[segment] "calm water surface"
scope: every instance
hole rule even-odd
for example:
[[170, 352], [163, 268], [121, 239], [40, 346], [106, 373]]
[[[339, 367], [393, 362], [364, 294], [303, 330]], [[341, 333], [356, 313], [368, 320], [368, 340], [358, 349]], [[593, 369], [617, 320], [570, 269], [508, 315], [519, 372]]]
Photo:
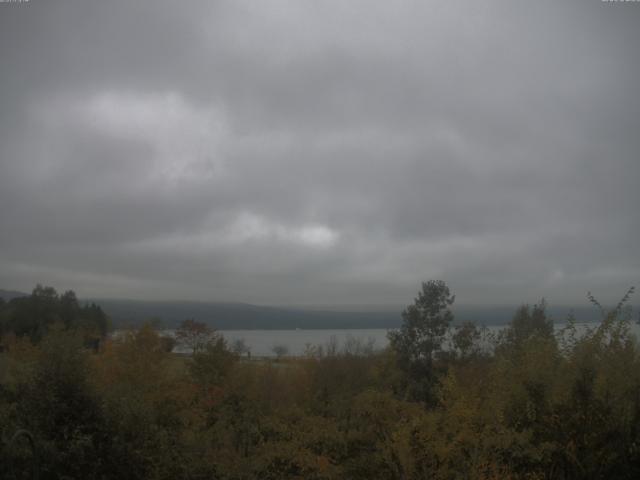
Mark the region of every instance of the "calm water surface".
[[[355, 329], [351, 330], [345, 329], [320, 329], [316, 330], [298, 329], [294, 330], [219, 330], [231, 346], [235, 340], [243, 340], [254, 356], [275, 356], [273, 349], [276, 346], [285, 346], [289, 354], [294, 356], [303, 355], [309, 346], [325, 346], [331, 342], [337, 343], [339, 349], [349, 342], [358, 341], [363, 344], [372, 343], [374, 349], [382, 349], [388, 345], [387, 333], [389, 329]], [[497, 334], [505, 326], [488, 326], [487, 331], [491, 334]], [[598, 325], [594, 323], [576, 325], [580, 332]], [[632, 332], [640, 338], [640, 325], [634, 323], [631, 327]], [[562, 328], [565, 324], [556, 324], [556, 330]], [[172, 331], [166, 331], [167, 334], [172, 334]]]

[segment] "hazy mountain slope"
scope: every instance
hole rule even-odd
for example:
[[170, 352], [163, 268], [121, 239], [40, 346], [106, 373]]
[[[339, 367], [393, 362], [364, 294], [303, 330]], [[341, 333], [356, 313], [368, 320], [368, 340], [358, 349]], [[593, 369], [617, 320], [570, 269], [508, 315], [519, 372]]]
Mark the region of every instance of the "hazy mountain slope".
[[[218, 329], [318, 329], [397, 328], [401, 323], [401, 310], [353, 311], [341, 311], [259, 306], [250, 304], [173, 301], [147, 301], [104, 299], [92, 300], [99, 304], [111, 318], [115, 327], [136, 326], [150, 319], [159, 320], [162, 325], [168, 328], [174, 327], [183, 319], [190, 318], [207, 323]], [[470, 321], [482, 325], [503, 325], [510, 321], [517, 307], [513, 306], [481, 307], [455, 307], [454, 311], [456, 323]], [[549, 307], [549, 313], [556, 322], [563, 322], [572, 310], [579, 321], [595, 321], [599, 319], [597, 310], [589, 307]]]
[[111, 318], [115, 327], [137, 325], [149, 319], [159, 319], [165, 327], [174, 327], [183, 319], [192, 318], [209, 324], [218, 329], [284, 329], [307, 328], [388, 328], [400, 325], [400, 315], [396, 312], [343, 312], [279, 308], [237, 303], [216, 303], [194, 302], [156, 302], [108, 299], [110, 300], [95, 300]]
[[14, 298], [28, 296], [29, 294], [17, 291], [7, 290], [0, 289], [0, 298], [5, 299], [3, 300], [8, 301]]
[[[181, 321], [187, 318], [192, 318], [206, 323], [218, 329], [324, 329], [397, 328], [401, 323], [401, 307], [380, 309], [361, 307], [354, 311], [346, 311], [337, 309], [273, 307], [255, 305], [243, 303], [173, 301], [149, 301], [114, 299], [81, 299], [81, 302], [94, 302], [101, 306], [111, 319], [115, 328], [140, 325], [146, 321], [154, 319], [167, 328], [173, 328]], [[480, 325], [503, 325], [511, 320], [517, 306], [454, 306], [455, 323], [470, 321]], [[579, 322], [592, 322], [600, 319], [598, 310], [590, 306], [572, 307], [548, 307], [548, 313], [557, 322], [563, 322], [572, 311]], [[0, 289], [0, 297], [7, 301], [13, 298], [29, 295], [18, 291]]]

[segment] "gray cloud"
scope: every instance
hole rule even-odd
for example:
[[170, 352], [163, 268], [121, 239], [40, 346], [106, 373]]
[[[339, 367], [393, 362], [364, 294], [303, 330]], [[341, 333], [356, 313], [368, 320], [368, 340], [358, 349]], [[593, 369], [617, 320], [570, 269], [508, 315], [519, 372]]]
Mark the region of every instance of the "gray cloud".
[[638, 192], [640, 139], [637, 133], [640, 69], [637, 59], [639, 5], [574, 1], [418, 2], [327, 1], [103, 2], [33, 0], [25, 4], [0, 4], [0, 225], [0, 286], [28, 289], [38, 281], [76, 290], [80, 295], [246, 301], [270, 304], [402, 304], [410, 301], [421, 279], [447, 279], [462, 303], [515, 303], [545, 296], [555, 304], [581, 302], [587, 289], [612, 302], [640, 278]]

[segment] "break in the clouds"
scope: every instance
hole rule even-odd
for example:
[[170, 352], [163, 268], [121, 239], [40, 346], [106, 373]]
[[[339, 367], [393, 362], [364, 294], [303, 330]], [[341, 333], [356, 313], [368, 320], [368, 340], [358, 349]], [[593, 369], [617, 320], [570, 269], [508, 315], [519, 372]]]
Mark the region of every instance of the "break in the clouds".
[[588, 289], [610, 303], [640, 279], [639, 153], [640, 3], [590, 1], [305, 1], [119, 2], [33, 0], [0, 4], [0, 287], [27, 290], [38, 282], [76, 290], [81, 296], [245, 301], [268, 304], [401, 304], [409, 302], [423, 279], [445, 278], [463, 303], [518, 303], [546, 296], [554, 304], [579, 303]]

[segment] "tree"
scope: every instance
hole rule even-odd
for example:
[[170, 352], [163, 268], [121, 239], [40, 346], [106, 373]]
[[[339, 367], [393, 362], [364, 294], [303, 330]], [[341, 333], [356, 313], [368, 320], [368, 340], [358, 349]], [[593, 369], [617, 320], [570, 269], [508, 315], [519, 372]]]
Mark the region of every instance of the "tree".
[[521, 346], [525, 341], [534, 336], [549, 339], [553, 338], [554, 334], [553, 320], [546, 316], [546, 303], [543, 298], [540, 303], [533, 306], [532, 308], [528, 305], [523, 305], [519, 307], [504, 334], [505, 338], [507, 344], [513, 346]]
[[216, 335], [215, 338], [208, 342], [205, 346], [194, 353], [190, 367], [191, 373], [199, 385], [208, 387], [214, 385], [220, 385], [227, 376], [238, 358], [238, 355], [234, 352], [230, 351], [224, 338], [220, 335]]
[[271, 349], [278, 359], [279, 359], [284, 356], [286, 356], [289, 352], [289, 350], [287, 346], [282, 344], [276, 344], [278, 345], [274, 345]]
[[231, 350], [239, 356], [246, 354], [250, 357], [251, 348], [247, 344], [244, 338], [237, 338], [232, 343]]
[[98, 459], [105, 444], [103, 414], [100, 400], [92, 384], [89, 356], [82, 346], [82, 336], [77, 332], [62, 329], [58, 326], [51, 328], [41, 343], [31, 376], [18, 389], [19, 399], [16, 408], [19, 423], [29, 430], [37, 440], [42, 469], [50, 474], [45, 478], [104, 478], [100, 470], [103, 466]]
[[86, 340], [95, 340], [106, 335], [109, 328], [109, 319], [100, 307], [94, 304], [80, 306], [75, 293], [70, 290], [59, 296], [54, 288], [37, 285], [30, 296], [20, 297], [12, 299], [4, 309], [0, 309], [0, 318], [2, 330], [14, 333], [18, 336], [28, 336], [32, 341], [37, 342], [43, 337], [54, 324], [60, 323], [65, 329], [82, 331]]
[[466, 322], [455, 327], [455, 332], [452, 336], [452, 344], [460, 359], [469, 359], [479, 354], [481, 350], [480, 340], [483, 331], [477, 327], [473, 322]]
[[77, 326], [80, 315], [80, 307], [75, 292], [70, 290], [59, 296], [58, 302], [59, 306], [58, 307], [60, 319], [66, 328], [71, 328]]
[[8, 330], [13, 332], [18, 336], [28, 336], [32, 341], [37, 342], [44, 336], [51, 325], [55, 324], [61, 320], [59, 313], [59, 298], [55, 289], [51, 287], [44, 287], [39, 284], [33, 289], [31, 296], [16, 298], [10, 301], [11, 309], [10, 316], [7, 322]]
[[[614, 319], [619, 317], [623, 312], [631, 297], [635, 291], [635, 286], [631, 286], [617, 304], [616, 307], [610, 310], [605, 309], [602, 305], [593, 295], [590, 291], [587, 293], [587, 297], [592, 304], [593, 305], [600, 310], [603, 320], [610, 318]], [[627, 305], [627, 313], [631, 316], [631, 307]], [[637, 322], [640, 323], [640, 315]]]
[[179, 327], [176, 331], [176, 340], [180, 345], [189, 349], [195, 354], [204, 349], [207, 344], [215, 339], [217, 335], [214, 330], [204, 323], [191, 319], [187, 319], [182, 321]]
[[441, 351], [446, 334], [453, 319], [453, 314], [450, 309], [455, 299], [445, 282], [440, 280], [433, 280], [422, 284], [422, 289], [414, 300], [414, 304], [407, 307], [402, 313], [403, 323], [399, 330], [389, 332], [388, 336], [390, 344], [398, 359], [398, 365], [405, 373], [409, 382], [410, 395], [427, 402], [433, 400], [433, 388], [435, 381], [434, 360]]
[[102, 308], [94, 303], [83, 306], [80, 310], [78, 322], [78, 327], [84, 330], [88, 334], [98, 335], [102, 337], [106, 336], [110, 328], [110, 322], [108, 317], [102, 309]]
[[0, 296], [0, 339], [7, 329], [6, 325], [9, 312], [8, 311], [7, 304], [4, 299]]

